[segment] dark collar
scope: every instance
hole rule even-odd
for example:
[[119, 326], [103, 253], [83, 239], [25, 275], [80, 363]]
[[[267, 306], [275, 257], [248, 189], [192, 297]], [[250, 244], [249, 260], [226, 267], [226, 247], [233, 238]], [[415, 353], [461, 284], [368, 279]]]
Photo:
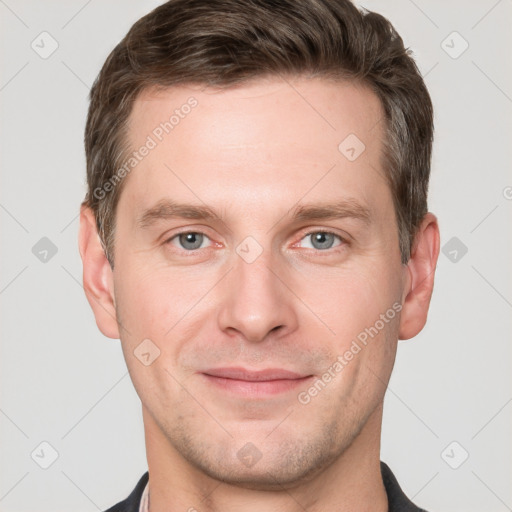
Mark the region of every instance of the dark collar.
[[388, 499], [388, 512], [426, 512], [425, 510], [418, 507], [408, 499], [400, 487], [394, 475], [389, 467], [382, 461], [380, 462], [382, 476]]
[[[412, 503], [402, 491], [395, 477], [389, 467], [383, 462], [381, 462], [381, 472], [388, 499], [388, 512], [427, 512]], [[145, 487], [150, 476], [147, 471], [140, 479], [133, 491], [125, 500], [110, 508], [105, 512], [138, 512], [141, 498]]]
[[140, 479], [131, 494], [125, 500], [110, 508], [105, 512], [139, 512], [140, 501], [145, 487], [148, 481], [149, 477], [149, 473], [147, 471]]

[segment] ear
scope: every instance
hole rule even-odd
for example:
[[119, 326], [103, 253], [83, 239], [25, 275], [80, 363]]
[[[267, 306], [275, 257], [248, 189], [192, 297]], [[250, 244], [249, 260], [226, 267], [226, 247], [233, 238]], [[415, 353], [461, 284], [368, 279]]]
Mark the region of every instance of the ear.
[[402, 308], [400, 322], [399, 339], [409, 339], [417, 335], [423, 328], [426, 321], [434, 284], [434, 277], [439, 253], [440, 241], [439, 229], [437, 219], [432, 213], [427, 213], [423, 219], [415, 237], [409, 261], [404, 269], [406, 273], [404, 292], [405, 298]]
[[90, 208], [82, 205], [80, 214], [79, 249], [83, 265], [83, 285], [86, 296], [95, 316], [97, 326], [105, 336], [115, 339], [119, 338], [119, 332], [116, 315], [114, 297], [113, 273], [102, 246], [97, 230], [94, 214]]

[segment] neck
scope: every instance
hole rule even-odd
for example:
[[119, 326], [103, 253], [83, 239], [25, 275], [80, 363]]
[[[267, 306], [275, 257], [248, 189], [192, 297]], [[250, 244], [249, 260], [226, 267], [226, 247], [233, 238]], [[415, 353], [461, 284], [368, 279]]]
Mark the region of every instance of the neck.
[[143, 408], [149, 476], [150, 512], [186, 511], [191, 512], [259, 512], [263, 510], [278, 510], [284, 512], [301, 512], [305, 510], [312, 512], [354, 512], [370, 510], [377, 512], [388, 512], [387, 498], [380, 471], [380, 432], [382, 417], [382, 406], [372, 414], [360, 433], [351, 444], [332, 464], [318, 472], [311, 479], [277, 490], [257, 490], [229, 484], [212, 478], [188, 462], [171, 444], [156, 424], [148, 411]]

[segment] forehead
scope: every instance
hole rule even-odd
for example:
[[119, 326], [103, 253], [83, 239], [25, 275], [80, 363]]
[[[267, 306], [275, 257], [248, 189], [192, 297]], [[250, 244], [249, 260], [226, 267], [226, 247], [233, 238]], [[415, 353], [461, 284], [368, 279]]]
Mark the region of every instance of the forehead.
[[[380, 134], [380, 120], [383, 116], [383, 110], [379, 99], [368, 86], [354, 81], [329, 80], [325, 79], [285, 78], [270, 77], [251, 81], [235, 87], [213, 88], [199, 85], [162, 88], [146, 88], [136, 99], [129, 119], [129, 139], [132, 144], [151, 133], [158, 139], [161, 127], [168, 142], [182, 134], [194, 131], [196, 143], [207, 142], [214, 137], [225, 146], [263, 142], [270, 143], [268, 135], [276, 135], [277, 128], [285, 128], [275, 140], [276, 144], [302, 139], [304, 135], [318, 135], [324, 139], [326, 145], [337, 142], [349, 130], [363, 138], [371, 134], [372, 138]], [[310, 141], [312, 146], [319, 141], [316, 137]], [[164, 123], [170, 124], [165, 131]]]
[[179, 195], [197, 201], [199, 197], [211, 203], [231, 201], [236, 197], [242, 199], [246, 207], [261, 205], [262, 198], [280, 203], [286, 200], [295, 202], [306, 192], [311, 200], [317, 195], [331, 194], [334, 199], [337, 191], [345, 191], [347, 196], [367, 196], [375, 186], [384, 187], [385, 183], [381, 168], [383, 112], [379, 99], [369, 88], [352, 82], [329, 81], [321, 79], [292, 79], [272, 78], [228, 88], [217, 89], [194, 86], [172, 87], [160, 90], [146, 89], [136, 100], [129, 120], [128, 141], [132, 150], [137, 151], [144, 146], [150, 146], [129, 176], [123, 193], [129, 196], [130, 203], [142, 208], [167, 196]]

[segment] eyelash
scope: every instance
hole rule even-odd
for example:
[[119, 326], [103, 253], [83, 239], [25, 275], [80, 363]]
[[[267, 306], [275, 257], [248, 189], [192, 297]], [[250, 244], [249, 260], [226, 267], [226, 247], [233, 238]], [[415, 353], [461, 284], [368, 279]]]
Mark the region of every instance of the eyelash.
[[[323, 250], [319, 249], [312, 249], [308, 248], [308, 250], [313, 250], [318, 253], [329, 253], [336, 252], [348, 244], [348, 240], [335, 232], [327, 230], [319, 230], [317, 229], [304, 233], [299, 242], [305, 238], [314, 234], [318, 234], [319, 233], [331, 235], [339, 239], [340, 243], [337, 245], [331, 248]], [[172, 241], [176, 239], [181, 235], [194, 234], [199, 234], [204, 236], [209, 239], [210, 239], [206, 233], [199, 231], [182, 231], [174, 235], [166, 240], [164, 244], [171, 244]], [[192, 255], [206, 248], [188, 250], [181, 248], [177, 248], [185, 253]]]

